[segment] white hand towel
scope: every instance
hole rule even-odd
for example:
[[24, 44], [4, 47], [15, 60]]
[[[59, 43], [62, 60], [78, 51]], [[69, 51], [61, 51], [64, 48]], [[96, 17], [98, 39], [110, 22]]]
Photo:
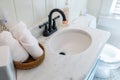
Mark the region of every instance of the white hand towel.
[[31, 35], [33, 34], [29, 33], [29, 30], [25, 30], [25, 31], [21, 37], [18, 39], [25, 43], [30, 44], [38, 44], [38, 43], [37, 39], [33, 36]]
[[10, 30], [14, 37], [18, 40], [21, 39], [19, 38], [24, 36], [24, 41], [28, 43], [28, 42], [32, 43], [31, 42], [33, 43], [33, 39], [35, 44], [36, 42], [38, 45], [38, 41], [32, 36], [31, 32], [27, 29], [27, 25], [25, 24], [21, 21], [22, 22], [20, 22], [14, 26], [15, 27], [10, 28]]
[[[8, 27], [10, 31], [17, 40], [19, 40], [19, 39], [27, 29], [27, 25], [25, 24], [21, 21], [19, 23], [12, 27]], [[26, 32], [31, 33], [29, 31]]]
[[[20, 42], [22, 45], [26, 50], [34, 59], [36, 59], [39, 57], [43, 54], [43, 50], [39, 47], [38, 43], [36, 43], [36, 42], [34, 43], [34, 38], [33, 41], [29, 41], [30, 39], [27, 39], [27, 37], [24, 36], [22, 37], [21, 36]], [[29, 36], [28, 38], [30, 38]], [[26, 38], [26, 39], [25, 38]], [[26, 40], [26, 41], [25, 41]], [[28, 40], [28, 41], [27, 40]], [[36, 40], [35, 41], [36, 41]], [[34, 44], [33, 43], [34, 43]]]
[[23, 62], [27, 60], [29, 56], [27, 52], [25, 50], [19, 43], [17, 40], [12, 37], [11, 33], [7, 31], [3, 31], [0, 35], [0, 45], [6, 45], [10, 47], [11, 53], [14, 61], [19, 62]]
[[31, 56], [35, 59], [36, 59], [42, 55], [43, 53], [42, 49], [39, 47], [37, 39], [33, 36], [32, 36], [31, 32], [27, 29], [27, 25], [25, 24], [21, 21], [22, 22], [20, 22], [12, 28], [10, 30], [15, 38], [18, 40], [19, 40], [19, 41], [21, 44]]
[[9, 46], [0, 46], [0, 66], [5, 66], [7, 63], [9, 59], [10, 57], [11, 59], [10, 59], [12, 62], [11, 54], [10, 55], [10, 50]]

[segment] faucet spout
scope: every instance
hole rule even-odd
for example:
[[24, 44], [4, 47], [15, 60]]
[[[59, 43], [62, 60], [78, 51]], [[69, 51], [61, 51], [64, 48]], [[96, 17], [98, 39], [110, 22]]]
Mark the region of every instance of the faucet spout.
[[54, 12], [58, 12], [62, 15], [63, 21], [64, 24], [66, 20], [67, 22], [66, 17], [63, 11], [59, 9], [55, 8], [56, 9], [51, 10], [49, 16], [48, 15], [49, 19], [49, 30], [51, 33], [52, 29], [52, 16]]
[[61, 16], [58, 16], [52, 19], [52, 16], [54, 12], [57, 12], [61, 14], [63, 21], [62, 19], [63, 23], [63, 24], [67, 24], [67, 22], [68, 22], [64, 13], [62, 10], [56, 8], [52, 10], [51, 10], [48, 16], [48, 21], [38, 27], [41, 28], [44, 26], [45, 26], [45, 30], [43, 32], [43, 36], [47, 37], [48, 36], [49, 36], [56, 31], [57, 31], [56, 23], [55, 20]]

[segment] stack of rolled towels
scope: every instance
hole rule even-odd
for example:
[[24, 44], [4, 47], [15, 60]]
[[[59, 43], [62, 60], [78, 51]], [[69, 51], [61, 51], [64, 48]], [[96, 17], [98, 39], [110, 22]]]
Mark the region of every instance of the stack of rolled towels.
[[43, 51], [39, 46], [39, 44], [37, 40], [34, 36], [32, 36], [31, 32], [27, 29], [27, 25], [25, 24], [21, 21], [22, 22], [20, 22], [14, 26], [13, 27], [9, 27], [9, 31], [11, 32], [5, 31], [1, 32], [0, 35], [0, 46], [9, 46], [10, 48], [11, 53], [14, 61], [17, 62], [25, 62], [29, 57], [30, 54], [34, 59], [36, 59], [43, 55]]

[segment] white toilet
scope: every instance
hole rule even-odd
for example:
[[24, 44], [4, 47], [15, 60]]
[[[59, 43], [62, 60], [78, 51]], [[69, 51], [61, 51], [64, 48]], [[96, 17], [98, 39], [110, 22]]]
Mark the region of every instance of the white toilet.
[[120, 50], [117, 48], [109, 44], [106, 44], [103, 49], [100, 55], [100, 57], [97, 64], [97, 68], [96, 72], [95, 77], [103, 78], [107, 78], [110, 77], [110, 72], [112, 69], [116, 69], [120, 67]]

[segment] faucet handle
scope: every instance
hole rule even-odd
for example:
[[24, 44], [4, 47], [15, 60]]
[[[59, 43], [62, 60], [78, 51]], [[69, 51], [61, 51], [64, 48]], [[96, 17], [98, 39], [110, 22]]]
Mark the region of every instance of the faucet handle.
[[49, 35], [48, 27], [47, 24], [45, 24], [45, 28], [43, 32], [44, 37], [45, 36]]
[[55, 19], [53, 19], [53, 30], [57, 30]]

